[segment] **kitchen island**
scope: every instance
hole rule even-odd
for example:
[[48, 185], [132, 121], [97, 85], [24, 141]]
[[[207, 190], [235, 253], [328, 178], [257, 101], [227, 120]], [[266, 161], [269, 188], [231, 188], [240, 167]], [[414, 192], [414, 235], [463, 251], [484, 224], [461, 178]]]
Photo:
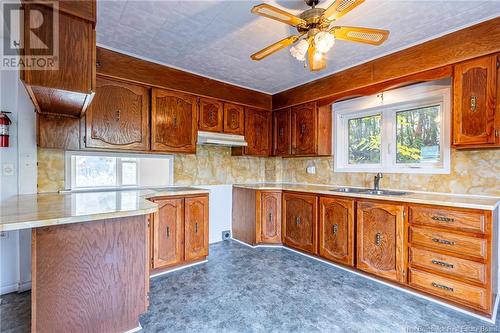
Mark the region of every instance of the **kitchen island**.
[[154, 197], [204, 193], [209, 191], [190, 188], [168, 188], [147, 190], [41, 194], [16, 196], [0, 204], [0, 231], [6, 231], [32, 228], [32, 332], [124, 332], [134, 330], [139, 327], [138, 316], [147, 310], [149, 285], [149, 215], [158, 212], [158, 205], [146, 199]]

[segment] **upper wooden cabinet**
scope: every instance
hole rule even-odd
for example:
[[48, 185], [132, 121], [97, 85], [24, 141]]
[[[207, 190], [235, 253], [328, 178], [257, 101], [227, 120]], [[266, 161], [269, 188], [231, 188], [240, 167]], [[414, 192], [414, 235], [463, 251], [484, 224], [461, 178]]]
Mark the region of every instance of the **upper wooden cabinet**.
[[225, 133], [239, 135], [244, 135], [244, 107], [242, 106], [228, 103], [224, 103], [224, 117], [223, 132]]
[[165, 199], [153, 200], [158, 206], [158, 212], [153, 215], [152, 238], [152, 268], [157, 269], [179, 264], [184, 260], [183, 236], [184, 224], [184, 199], [180, 198], [174, 199]]
[[[20, 72], [22, 80], [38, 112], [42, 113], [61, 114], [77, 118], [85, 111], [92, 100], [95, 89], [95, 55], [96, 49], [94, 21], [82, 19], [81, 16], [92, 18], [92, 11], [95, 6], [95, 1], [66, 1], [60, 2], [61, 9], [58, 13], [58, 27], [55, 28], [58, 33], [58, 41], [46, 36], [52, 35], [52, 24], [55, 10], [47, 4], [39, 4], [28, 2], [23, 2], [24, 12], [24, 46], [36, 45], [41, 42], [33, 38], [32, 26], [38, 15], [42, 15], [43, 23], [37, 30], [36, 36], [45, 36], [48, 40], [41, 41], [50, 47], [50, 54], [54, 53], [55, 57], [51, 58], [55, 68], [22, 68]], [[32, 57], [45, 55], [45, 49], [25, 47], [22, 52], [26, 63], [32, 63], [28, 60]]]
[[186, 261], [198, 260], [199, 259], [204, 259], [208, 254], [209, 235], [208, 230], [209, 213], [208, 196], [201, 196], [199, 197], [191, 197], [185, 199], [185, 257]]
[[223, 128], [223, 103], [219, 101], [213, 99], [203, 98], [199, 98], [199, 130], [204, 131], [218, 132], [222, 132]]
[[233, 149], [233, 155], [269, 156], [271, 155], [271, 142], [272, 120], [272, 113], [268, 111], [246, 108], [245, 111], [245, 138], [248, 144], [249, 145], [243, 148], [238, 147]]
[[500, 145], [500, 111], [500, 107], [497, 103], [497, 96], [500, 86], [498, 83], [498, 62], [497, 55], [491, 55], [460, 63], [454, 66], [454, 80], [453, 85], [454, 95], [453, 118], [453, 145], [458, 148], [462, 147], [466, 148], [475, 147]]
[[283, 193], [283, 241], [285, 245], [313, 254], [317, 253], [317, 205], [318, 197], [313, 195], [294, 193]]
[[350, 266], [354, 266], [354, 242], [355, 244], [354, 225], [355, 221], [354, 200], [348, 199], [329, 197], [320, 197], [319, 212], [319, 254], [324, 258]]
[[318, 106], [316, 102], [312, 102], [290, 108], [273, 112], [273, 154], [277, 156], [320, 156], [331, 155], [332, 149], [332, 135], [331, 131], [332, 127], [332, 117], [330, 105]]
[[290, 109], [285, 109], [287, 110], [282, 110], [273, 112], [273, 156], [286, 156], [291, 155], [291, 114]]
[[197, 134], [198, 104], [195, 96], [180, 93], [171, 91], [152, 88], [151, 138], [151, 150], [161, 152], [171, 152], [196, 153]]
[[84, 143], [86, 148], [102, 148], [136, 150], [149, 150], [149, 143], [150, 139], [149, 130], [149, 89], [142, 86], [99, 77], [97, 80], [97, 87], [95, 96], [93, 102], [86, 112], [85, 119], [85, 130]]
[[405, 270], [404, 225], [404, 206], [383, 203], [363, 201], [359, 201], [357, 205], [357, 268], [362, 270], [384, 278], [400, 282], [405, 282], [406, 278]]

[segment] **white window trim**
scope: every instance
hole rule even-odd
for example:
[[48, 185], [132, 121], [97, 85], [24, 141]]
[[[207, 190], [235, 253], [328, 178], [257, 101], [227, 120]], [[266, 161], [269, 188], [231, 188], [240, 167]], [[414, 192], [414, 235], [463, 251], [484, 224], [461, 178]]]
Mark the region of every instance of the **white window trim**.
[[[65, 151], [65, 190], [71, 190], [76, 191], [94, 189], [104, 190], [109, 189], [140, 189], [141, 185], [120, 185], [96, 187], [71, 187], [75, 182], [74, 178], [76, 173], [72, 172], [71, 168], [74, 167], [71, 161], [71, 156], [101, 156], [125, 158], [160, 158], [169, 160], [169, 177], [172, 185], [174, 182], [174, 176], [173, 163], [174, 157], [171, 155], [143, 154], [134, 154], [111, 152], [81, 151]], [[121, 159], [117, 164], [117, 179], [121, 179]], [[137, 176], [136, 184], [140, 184], [140, 174], [138, 171]], [[140, 167], [140, 159], [137, 162], [137, 171]]]
[[[332, 108], [334, 123], [332, 127], [334, 133], [333, 137], [334, 155], [334, 172], [375, 172], [398, 173], [431, 174], [450, 174], [450, 156], [451, 152], [450, 143], [451, 119], [451, 90], [449, 80], [443, 80], [434, 82], [414, 85], [389, 91], [373, 96], [362, 97], [342, 102], [335, 103]], [[391, 147], [391, 143], [396, 143], [396, 135], [395, 122], [384, 122], [384, 118], [391, 116], [396, 112], [433, 104], [439, 104], [442, 124], [440, 136], [440, 144], [441, 164], [427, 163], [403, 164], [396, 165], [395, 161], [396, 155], [393, 151], [397, 147]], [[348, 153], [348, 130], [346, 125], [347, 119], [357, 118], [380, 113], [382, 118], [381, 139], [381, 164], [350, 165], [347, 163]]]

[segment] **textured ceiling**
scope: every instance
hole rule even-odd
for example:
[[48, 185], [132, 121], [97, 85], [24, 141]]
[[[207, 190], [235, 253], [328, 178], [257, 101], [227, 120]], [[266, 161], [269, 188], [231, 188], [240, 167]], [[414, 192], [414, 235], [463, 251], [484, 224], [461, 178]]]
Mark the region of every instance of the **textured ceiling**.
[[[337, 25], [351, 25], [387, 29], [392, 31], [388, 41], [379, 47], [349, 42], [338, 41], [328, 55], [328, 68], [318, 73], [311, 73], [285, 49], [259, 62], [250, 60], [250, 54], [296, 32], [292, 27], [250, 13], [251, 7], [264, 1], [178, 1], [166, 0], [150, 1], [98, 0], [97, 44], [102, 46], [233, 84], [273, 94], [381, 56], [500, 15], [500, 1], [423, 1], [369, 0], [338, 20]], [[302, 0], [289, 1], [266, 1], [294, 13], [299, 13], [308, 8]], [[334, 0], [322, 0], [318, 6], [327, 7]]]

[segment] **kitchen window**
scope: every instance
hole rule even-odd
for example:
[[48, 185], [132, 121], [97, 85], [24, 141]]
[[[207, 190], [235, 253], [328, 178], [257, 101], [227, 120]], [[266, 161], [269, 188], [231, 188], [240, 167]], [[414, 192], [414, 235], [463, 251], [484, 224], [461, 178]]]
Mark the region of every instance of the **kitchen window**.
[[374, 96], [362, 97], [334, 104], [334, 168], [336, 172], [376, 172], [441, 174], [450, 172], [450, 93], [449, 80], [420, 84], [388, 91]]
[[173, 182], [173, 156], [156, 155], [108, 153], [96, 152], [84, 152], [66, 151], [65, 171], [66, 175], [66, 188], [71, 190], [80, 189], [103, 188], [128, 188], [155, 187], [171, 185]]

